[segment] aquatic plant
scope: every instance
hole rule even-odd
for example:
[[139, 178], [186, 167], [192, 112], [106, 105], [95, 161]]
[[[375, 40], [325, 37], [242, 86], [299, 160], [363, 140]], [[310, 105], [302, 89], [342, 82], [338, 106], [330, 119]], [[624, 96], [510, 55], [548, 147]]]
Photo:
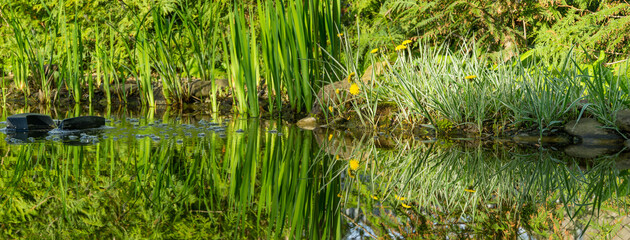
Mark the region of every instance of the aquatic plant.
[[[245, 113], [253, 117], [259, 116], [258, 92], [258, 86], [260, 78], [260, 70], [258, 56], [258, 51], [256, 37], [256, 32], [252, 23], [248, 29], [244, 11], [245, 10], [242, 4], [235, 4], [234, 9], [229, 16], [230, 35], [229, 36], [229, 48], [224, 50], [229, 53], [229, 74], [234, 92], [234, 96], [237, 101], [237, 108], [240, 113]], [[250, 24], [252, 21], [252, 15], [250, 15]]]
[[[339, 59], [340, 53], [340, 38], [343, 34], [339, 33], [340, 1], [321, 1], [317, 0], [303, 1], [288, 0], [290, 1], [258, 1], [258, 18], [261, 28], [261, 54], [263, 61], [263, 73], [267, 82], [268, 92], [274, 95], [269, 97], [270, 107], [282, 108], [282, 95], [286, 94], [291, 108], [299, 111], [305, 109], [310, 112], [315, 98], [312, 94], [317, 92], [322, 84], [323, 71], [333, 71], [327, 68], [326, 62]], [[321, 54], [323, 49], [329, 54]]]
[[[217, 59], [219, 48], [220, 31], [219, 27], [220, 21], [219, 15], [215, 13], [220, 11], [220, 4], [213, 1], [200, 1], [196, 4], [185, 5], [178, 9], [177, 13], [182, 22], [185, 31], [185, 35], [189, 41], [188, 45], [191, 49], [192, 55], [194, 62], [190, 68], [190, 72], [197, 71], [200, 81], [211, 81], [211, 94], [210, 92], [212, 111], [218, 113], [217, 93], [218, 89], [215, 80], [215, 68], [217, 64]], [[190, 73], [189, 78], [190, 79], [194, 74]]]

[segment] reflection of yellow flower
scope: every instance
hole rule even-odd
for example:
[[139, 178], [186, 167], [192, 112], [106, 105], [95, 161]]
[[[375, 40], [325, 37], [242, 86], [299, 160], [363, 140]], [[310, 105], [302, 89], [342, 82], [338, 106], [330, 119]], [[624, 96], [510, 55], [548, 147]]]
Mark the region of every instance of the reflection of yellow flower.
[[338, 37], [341, 37], [345, 34], [342, 33], [337, 34]]
[[358, 169], [359, 167], [359, 161], [355, 159], [353, 159], [349, 161], [349, 166], [350, 170], [354, 171]]
[[406, 45], [412, 43], [412, 41], [410, 40], [406, 40], [404, 41], [403, 41], [401, 45]]
[[340, 90], [339, 89], [335, 89], [336, 94], [339, 94], [340, 92]]
[[379, 49], [377, 48], [376, 48], [370, 51], [372, 52], [369, 53], [375, 54], [373, 53], [377, 53]]
[[469, 75], [464, 78], [467, 80], [469, 80], [474, 79], [478, 76], [474, 75]]
[[394, 49], [397, 51], [403, 50], [407, 48], [405, 45], [399, 45]]
[[331, 113], [333, 112], [333, 108], [334, 107], [330, 106], [328, 108]]
[[407, 208], [411, 208], [411, 206], [404, 203], [401, 203], [402, 207]]
[[356, 95], [359, 94], [360, 90], [359, 86], [356, 84], [352, 84], [349, 89], [349, 91], [352, 95]]
[[330, 141], [333, 137], [333, 136], [331, 133], [328, 137], [328, 141]]
[[471, 189], [465, 189], [464, 191], [472, 193], [477, 192], [475, 190]]
[[395, 194], [395, 198], [398, 200], [403, 201], [407, 198], [403, 197], [401, 197]]

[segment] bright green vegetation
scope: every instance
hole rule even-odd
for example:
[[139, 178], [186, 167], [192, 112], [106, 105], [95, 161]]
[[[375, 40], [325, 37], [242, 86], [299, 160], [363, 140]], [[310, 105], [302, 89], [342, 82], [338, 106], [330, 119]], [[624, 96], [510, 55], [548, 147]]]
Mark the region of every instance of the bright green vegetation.
[[[383, 236], [393, 231], [399, 233], [407, 239], [438, 237], [461, 238], [465, 236], [494, 236], [491, 238], [513, 239], [525, 232], [537, 239], [554, 239], [580, 235], [574, 231], [582, 227], [588, 229], [586, 235], [591, 237], [614, 236], [616, 230], [609, 232], [598, 228], [604, 226], [618, 229], [615, 223], [605, 223], [597, 227], [592, 227], [602, 223], [598, 216], [605, 216], [611, 212], [621, 211], [622, 216], [628, 209], [629, 180], [628, 169], [622, 170], [617, 168], [616, 158], [599, 158], [586, 167], [577, 159], [567, 158], [558, 153], [547, 151], [522, 151], [517, 148], [494, 146], [472, 146], [466, 147], [451, 143], [443, 142], [419, 146], [412, 143], [402, 143], [395, 147], [406, 151], [381, 151], [367, 141], [363, 144], [349, 143], [362, 150], [354, 155], [361, 164], [350, 179], [351, 188], [346, 189], [345, 202], [355, 204], [367, 212], [366, 216], [376, 236]], [[382, 215], [378, 215], [369, 209], [377, 209]]]
[[[545, 238], [578, 234], [577, 229], [585, 229], [588, 236], [614, 235], [620, 228], [615, 222], [603, 222], [598, 214], [618, 214], [626, 217], [630, 178], [622, 158], [600, 158], [589, 162], [564, 156], [559, 152], [545, 150], [533, 151], [512, 146], [459, 145], [449, 142], [423, 143], [396, 138], [394, 150], [378, 149], [372, 137], [361, 139], [344, 138], [342, 132], [311, 132], [269, 121], [216, 117], [212, 120], [181, 119], [168, 111], [159, 117], [149, 110], [141, 115], [111, 115], [113, 129], [87, 134], [97, 137], [98, 141], [78, 145], [80, 139], [51, 135], [52, 140], [39, 139], [31, 143], [16, 144], [0, 143], [0, 234], [1, 238], [51, 239], [55, 238], [180, 239], [242, 239], [263, 238], [338, 239], [370, 229], [365, 235], [384, 239], [399, 234], [407, 239], [423, 237], [490, 236], [509, 238], [522, 234]], [[225, 138], [211, 129], [227, 124]], [[80, 110], [71, 110], [66, 117], [81, 115]], [[354, 209], [361, 209], [363, 217], [357, 217]], [[268, 130], [278, 130], [282, 135]]]
[[[305, 131], [277, 122], [248, 117], [291, 112], [301, 116], [321, 110], [320, 120], [355, 123], [354, 128], [376, 130], [387, 121], [411, 129], [419, 125], [436, 129], [438, 136], [459, 128], [485, 137], [511, 130], [533, 130], [542, 135], [552, 133], [572, 119], [591, 116], [613, 129], [617, 111], [630, 107], [630, 84], [628, 68], [630, 5], [622, 1], [586, 1], [335, 0], [211, 1], [189, 0], [122, 1], [0, 0], [0, 82], [3, 106], [22, 95], [26, 103], [38, 102], [46, 105], [42, 113], [63, 113], [59, 118], [96, 114], [93, 109], [103, 101], [108, 113], [116, 103], [141, 102], [142, 117], [105, 113], [114, 128], [84, 139], [47, 135], [48, 139], [24, 139], [19, 145], [0, 140], [0, 238], [41, 238], [192, 239], [332, 239], [360, 235], [376, 238], [466, 237], [487, 236], [510, 239], [522, 234], [548, 239], [583, 233], [598, 238], [612, 237], [620, 222], [607, 222], [597, 214], [627, 216], [630, 187], [625, 153], [584, 161], [542, 147], [534, 150], [499, 144], [459, 146], [448, 141], [393, 139], [392, 151], [375, 147], [383, 143], [368, 135], [359, 140], [323, 130]], [[193, 84], [210, 82], [208, 110], [217, 114], [222, 103], [230, 103], [239, 115], [232, 118], [213, 116], [214, 124], [194, 118], [206, 109], [184, 116], [169, 107], [208, 100], [195, 98]], [[75, 102], [72, 111], [52, 111], [51, 105]], [[328, 99], [318, 98], [318, 92], [333, 83]], [[228, 86], [228, 95], [219, 91], [224, 78]], [[170, 106], [157, 117], [162, 101]], [[81, 104], [86, 104], [90, 112], [81, 113]], [[0, 119], [9, 116], [6, 106]]]
[[[324, 84], [345, 79], [352, 73], [360, 73], [373, 63], [388, 60], [394, 65], [408, 68], [391, 74], [402, 79], [403, 90], [396, 87], [364, 95], [368, 110], [354, 102], [350, 109], [356, 111], [362, 108], [361, 123], [369, 124], [381, 99], [392, 100], [393, 95], [415, 100], [400, 107], [415, 109], [431, 121], [445, 119], [458, 124], [469, 124], [480, 132], [486, 121], [533, 123], [543, 132], [576, 113], [576, 101], [582, 97], [592, 111], [587, 111], [609, 125], [615, 112], [624, 105], [617, 100], [627, 95], [627, 84], [628, 21], [628, 4], [621, 1], [549, 1], [527, 2], [441, 0], [437, 1], [366, 0], [250, 1], [110, 1], [88, 2], [56, 0], [14, 1], [0, 3], [3, 23], [0, 32], [9, 37], [0, 40], [3, 73], [10, 76], [13, 81], [11, 89], [43, 103], [56, 103], [66, 89], [75, 103], [100, 101], [94, 97], [102, 92], [108, 105], [113, 102], [112, 95], [119, 96], [118, 102], [127, 103], [128, 97], [124, 85], [129, 80], [136, 84], [143, 105], [154, 107], [159, 93], [167, 104], [181, 104], [202, 100], [192, 97], [191, 84], [197, 80], [212, 82], [209, 96], [212, 110], [218, 112], [216, 78], [227, 78], [236, 111], [258, 117], [262, 108], [273, 113], [287, 107], [297, 112], [311, 112], [318, 91]], [[460, 94], [454, 94], [451, 80], [476, 73], [482, 84], [458, 83]], [[411, 66], [419, 63], [427, 71], [443, 75], [433, 79], [412, 70]], [[412, 39], [403, 58], [395, 48], [406, 39]], [[406, 118], [417, 118], [416, 114], [405, 112]], [[479, 104], [469, 103], [479, 96]], [[379, 48], [376, 56], [369, 51]], [[258, 102], [267, 100], [266, 108]], [[516, 101], [526, 101], [522, 108]]]
[[447, 43], [455, 47], [464, 42], [476, 42], [482, 52], [488, 53], [487, 57], [502, 60], [515, 56], [519, 52], [526, 52], [530, 47], [547, 62], [557, 62], [575, 45], [579, 46], [575, 51], [578, 61], [596, 61], [601, 50], [605, 52], [609, 63], [627, 59], [630, 48], [628, 44], [629, 28], [625, 27], [630, 21], [627, 17], [630, 6], [626, 1], [594, 1], [590, 0], [554, 1], [550, 0], [532, 1], [499, 1], [485, 0], [477, 1], [455, 0], [354, 0], [349, 2], [347, 13], [343, 19], [345, 25], [359, 27], [347, 27], [353, 36], [360, 29], [362, 36], [358, 49], [361, 55], [367, 54], [371, 49], [384, 47], [393, 48], [393, 44], [412, 38], [435, 44]]
[[[3, 142], [0, 146], [2, 155], [0, 186], [0, 237], [7, 238], [39, 239], [76, 238], [159, 239], [249, 239], [256, 238], [273, 239], [282, 236], [303, 236], [310, 239], [338, 238], [342, 232], [339, 210], [339, 184], [330, 171], [344, 166], [317, 155], [311, 133], [292, 128], [277, 126], [283, 136], [266, 132], [259, 120], [234, 120], [229, 123], [229, 137], [223, 139], [216, 134], [198, 137], [209, 125], [196, 125], [205, 129], [182, 127], [184, 121], [157, 127], [162, 119], [154, 119], [149, 115], [137, 122], [123, 118], [121, 123], [114, 124], [118, 128], [106, 131], [96, 144], [67, 145], [52, 141], [43, 141], [21, 145], [8, 145]], [[156, 141], [149, 137], [138, 137], [133, 134], [157, 134], [163, 139]], [[165, 114], [163, 122], [176, 122]], [[244, 129], [245, 133], [233, 133], [237, 129]], [[166, 131], [171, 137], [159, 132]], [[186, 132], [194, 134], [188, 138]], [[146, 126], [152, 122], [154, 127]]]
[[[366, 93], [359, 96], [360, 109], [366, 116], [377, 111], [378, 106], [368, 101], [386, 102], [395, 101], [401, 109], [412, 108], [416, 114], [402, 111], [403, 120], [415, 115], [421, 115], [434, 126], [447, 123], [480, 134], [500, 134], [508, 128], [534, 128], [542, 134], [562, 125], [568, 120], [589, 116], [595, 117], [609, 127], [614, 128], [617, 112], [630, 106], [630, 78], [626, 77], [626, 66], [619, 73], [603, 64], [605, 58], [603, 53], [598, 60], [591, 64], [578, 64], [572, 54], [567, 55], [559, 65], [540, 65], [540, 59], [531, 52], [525, 53], [517, 60], [496, 64], [480, 58], [474, 46], [454, 52], [445, 47], [430, 47], [421, 43], [409, 43], [400, 45], [402, 49], [397, 51], [395, 60], [380, 63], [385, 69], [380, 76], [368, 76], [367, 82], [357, 82]], [[386, 54], [380, 50], [372, 55], [375, 62]]]
[[[62, 1], [43, 1], [38, 4], [15, 2], [2, 4], [2, 17], [12, 28], [2, 30], [14, 38], [2, 43], [13, 49], [9, 54], [10, 63], [3, 64], [4, 71], [12, 73], [15, 86], [26, 97], [31, 96], [31, 90], [39, 92], [41, 103], [54, 103], [62, 86], [70, 92], [75, 103], [84, 102], [82, 93], [87, 90], [91, 104], [95, 88], [102, 88], [110, 105], [113, 83], [124, 85], [127, 79], [135, 80], [143, 105], [154, 107], [156, 103], [156, 90], [160, 85], [166, 104], [181, 104], [193, 101], [190, 86], [193, 80], [212, 81], [212, 110], [217, 111], [216, 69], [229, 79], [238, 112], [259, 116], [258, 93], [261, 89], [269, 93], [270, 110], [281, 110], [284, 101], [288, 101], [289, 108], [297, 111], [310, 110], [315, 100], [313, 93], [319, 89], [324, 72], [336, 74], [323, 64], [339, 56], [340, 6], [340, 1], [260, 1], [256, 4], [236, 2], [232, 4], [213, 1], [179, 1], [146, 6], [138, 3], [102, 4], [102, 8], [122, 11], [121, 15], [99, 12], [88, 4]], [[33, 26], [19, 14], [29, 13], [28, 6], [38, 10], [34, 17], [39, 25]], [[51, 65], [59, 66], [59, 76], [49, 75]], [[126, 103], [128, 97], [123, 89], [115, 93]], [[260, 83], [263, 75], [266, 82], [265, 88]], [[87, 16], [94, 13], [104, 14], [101, 16]]]

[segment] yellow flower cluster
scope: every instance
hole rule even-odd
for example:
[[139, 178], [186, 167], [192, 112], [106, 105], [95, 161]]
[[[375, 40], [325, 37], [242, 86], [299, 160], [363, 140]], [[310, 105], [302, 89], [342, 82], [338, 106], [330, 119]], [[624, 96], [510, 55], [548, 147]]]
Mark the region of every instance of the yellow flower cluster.
[[354, 159], [353, 159], [349, 161], [349, 169], [353, 171], [356, 171], [359, 167], [360, 165], [358, 160]]
[[402, 201], [405, 201], [406, 199], [405, 197], [401, 197], [395, 194], [396, 195], [394, 195], [397, 200], [400, 201], [401, 201], [401, 202], [401, 206], [404, 208], [411, 208], [411, 206], [406, 204], [403, 202]]
[[403, 50], [408, 48], [406, 47], [408, 46], [403, 45], [399, 45], [394, 49], [397, 51]]
[[354, 83], [350, 86], [349, 90], [350, 94], [354, 95], [358, 95], [360, 91], [360, 89], [358, 85]]
[[407, 199], [405, 197], [401, 197], [395, 194], [395, 198], [400, 201], [403, 201]]
[[345, 34], [342, 33], [337, 34], [338, 37], [341, 37]]

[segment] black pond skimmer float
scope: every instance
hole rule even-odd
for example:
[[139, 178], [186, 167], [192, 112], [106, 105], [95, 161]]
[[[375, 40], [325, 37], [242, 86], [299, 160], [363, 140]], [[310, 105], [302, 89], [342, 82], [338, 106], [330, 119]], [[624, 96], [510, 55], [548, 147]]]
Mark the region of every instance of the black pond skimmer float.
[[105, 118], [97, 116], [84, 116], [65, 119], [60, 121], [58, 125], [55, 122], [50, 116], [42, 114], [32, 113], [24, 113], [22, 114], [18, 114], [7, 117], [7, 123], [6, 132], [10, 137], [19, 141], [26, 141], [32, 138], [37, 138], [46, 136], [48, 132], [57, 128], [62, 131], [90, 130], [103, 127], [105, 124]]

